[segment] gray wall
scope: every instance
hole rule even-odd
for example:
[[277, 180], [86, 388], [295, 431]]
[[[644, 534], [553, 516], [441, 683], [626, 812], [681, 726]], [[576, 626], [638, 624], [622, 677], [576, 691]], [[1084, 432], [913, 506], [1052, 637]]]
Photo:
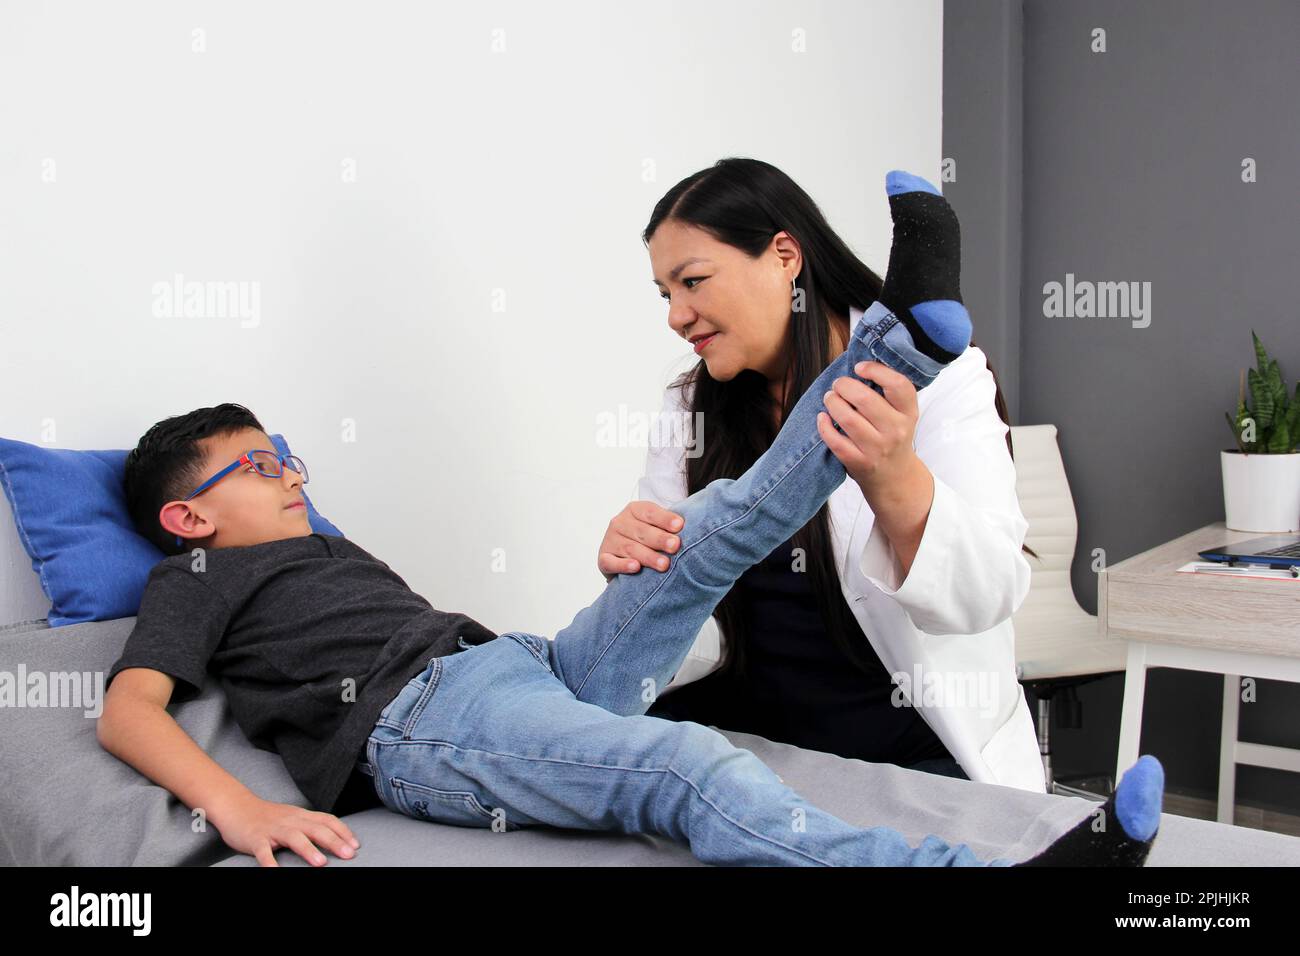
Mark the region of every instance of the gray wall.
[[974, 340], [988, 356], [1015, 422], [1020, 383], [1020, 332], [1022, 128], [1021, 89], [1022, 65], [1021, 3], [977, 1], [944, 4], [943, 156], [953, 163], [954, 180], [942, 184], [942, 190], [957, 212], [962, 225], [962, 295], [972, 317]]
[[[975, 322], [975, 337], [993, 357], [1015, 424], [1056, 423], [1080, 523], [1072, 582], [1081, 605], [1096, 613], [1096, 587], [1090, 554], [1100, 547], [1111, 564], [1224, 516], [1218, 454], [1232, 443], [1223, 413], [1234, 408], [1239, 371], [1254, 364], [1250, 330], [1257, 332], [1293, 386], [1300, 375], [1300, 314], [1293, 291], [1300, 219], [1300, 130], [1295, 102], [1300, 89], [1300, 5], [1291, 0], [1125, 2], [1036, 0], [961, 0], [945, 4], [944, 155], [956, 161], [957, 179], [944, 187], [963, 223], [963, 292]], [[1161, 756], [1171, 790], [1212, 798], [1217, 786], [1217, 752], [1222, 680], [1213, 675], [1161, 670], [1149, 676], [1141, 750]], [[1114, 768], [1123, 677], [1115, 674], [1080, 689], [1085, 727], [1054, 730], [1057, 771], [1066, 775]], [[1124, 318], [1046, 318], [1043, 285], [1074, 280], [1151, 282], [1150, 326], [1141, 329]], [[1261, 681], [1258, 703], [1242, 707], [1241, 740], [1300, 748], [1300, 686]], [[1243, 766], [1237, 770], [1238, 802], [1300, 813], [1300, 774]], [[1243, 158], [1256, 160], [1258, 182], [1241, 182]], [[1105, 29], [1107, 53], [1092, 53], [1092, 30]]]

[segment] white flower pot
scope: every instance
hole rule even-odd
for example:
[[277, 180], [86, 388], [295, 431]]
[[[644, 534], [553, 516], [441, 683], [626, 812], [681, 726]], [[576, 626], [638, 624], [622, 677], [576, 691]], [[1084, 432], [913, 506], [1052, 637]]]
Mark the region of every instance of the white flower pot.
[[1300, 452], [1284, 454], [1244, 454], [1236, 450], [1222, 450], [1221, 455], [1226, 523], [1228, 530], [1267, 533], [1282, 533], [1300, 531]]

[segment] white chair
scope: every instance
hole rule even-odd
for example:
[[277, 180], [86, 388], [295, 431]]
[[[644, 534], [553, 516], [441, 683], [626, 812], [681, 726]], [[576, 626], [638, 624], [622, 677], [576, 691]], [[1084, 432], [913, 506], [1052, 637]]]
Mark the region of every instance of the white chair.
[[1025, 555], [1032, 569], [1031, 587], [1025, 600], [1013, 617], [1016, 640], [1018, 678], [1038, 697], [1037, 726], [1048, 792], [1097, 799], [1099, 787], [1105, 796], [1114, 790], [1114, 780], [1108, 776], [1068, 782], [1053, 779], [1050, 731], [1054, 697], [1061, 726], [1080, 727], [1082, 716], [1075, 688], [1113, 672], [1126, 670], [1126, 643], [1101, 640], [1098, 618], [1085, 612], [1074, 596], [1069, 574], [1079, 531], [1075, 509], [1053, 424], [1011, 427], [1017, 478], [1017, 495], [1028, 526], [1025, 543], [1040, 556]]

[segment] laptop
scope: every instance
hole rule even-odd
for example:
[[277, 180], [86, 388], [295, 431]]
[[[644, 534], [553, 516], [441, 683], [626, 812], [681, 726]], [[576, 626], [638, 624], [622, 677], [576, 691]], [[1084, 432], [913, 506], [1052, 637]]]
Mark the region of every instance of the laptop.
[[1251, 564], [1285, 569], [1300, 566], [1300, 534], [1274, 534], [1250, 539], [1198, 552], [1203, 559], [1232, 565]]

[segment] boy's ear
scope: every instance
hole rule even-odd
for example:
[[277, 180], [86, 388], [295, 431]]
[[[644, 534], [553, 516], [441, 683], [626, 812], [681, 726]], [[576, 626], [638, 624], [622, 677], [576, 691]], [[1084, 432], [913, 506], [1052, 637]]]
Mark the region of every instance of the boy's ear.
[[189, 502], [178, 500], [166, 503], [159, 512], [159, 523], [170, 534], [185, 538], [207, 538], [217, 530], [212, 522], [198, 513]]

